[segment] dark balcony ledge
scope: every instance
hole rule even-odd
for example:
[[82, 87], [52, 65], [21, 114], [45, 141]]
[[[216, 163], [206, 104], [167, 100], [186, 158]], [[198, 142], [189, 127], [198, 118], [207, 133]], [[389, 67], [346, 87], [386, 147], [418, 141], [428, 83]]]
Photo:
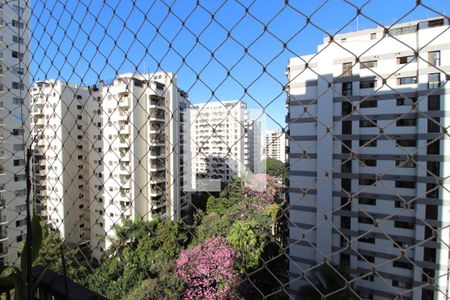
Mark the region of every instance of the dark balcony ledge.
[[[58, 274], [52, 271], [48, 270], [42, 277], [42, 278], [38, 285], [38, 291], [35, 297], [36, 300], [50, 299], [79, 300], [108, 300], [104, 297], [74, 282], [69, 279], [67, 281], [67, 292], [66, 287], [64, 276]], [[37, 266], [33, 268], [33, 278], [36, 278], [43, 268], [41, 266]]]

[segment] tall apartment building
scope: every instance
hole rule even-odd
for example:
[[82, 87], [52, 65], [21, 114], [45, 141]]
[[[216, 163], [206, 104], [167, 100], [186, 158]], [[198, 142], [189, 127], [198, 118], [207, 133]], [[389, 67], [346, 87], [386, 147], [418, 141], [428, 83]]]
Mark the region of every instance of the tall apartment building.
[[191, 182], [193, 190], [201, 190], [207, 188], [201, 184], [202, 179], [211, 179], [226, 182], [230, 181], [234, 175], [244, 176], [249, 171], [253, 172], [256, 165], [259, 164], [261, 147], [260, 146], [260, 128], [259, 123], [252, 118], [245, 102], [239, 100], [237, 101], [220, 101], [197, 104], [190, 108], [189, 119], [190, 127], [187, 127], [186, 137], [190, 142], [190, 151], [189, 155], [186, 159], [190, 165], [192, 172]]
[[435, 18], [394, 25], [387, 30], [379, 28], [338, 35], [332, 40], [326, 37], [317, 54], [291, 58], [287, 69], [288, 85], [289, 157], [290, 276], [293, 281], [290, 287], [294, 294], [304, 282], [298, 275], [303, 269], [323, 263], [325, 256], [332, 262], [349, 267], [358, 291], [363, 299], [392, 299], [399, 294], [404, 299], [447, 299], [449, 290], [449, 223], [450, 197], [446, 180], [450, 173], [450, 140], [444, 132], [450, 124], [450, 96], [448, 83], [450, 67], [449, 21], [445, 18]]
[[91, 131], [91, 140], [94, 141], [90, 158], [91, 172], [90, 184], [93, 197], [90, 211], [92, 223], [91, 230], [91, 246], [97, 256], [110, 245], [110, 241], [114, 236], [114, 226], [125, 220], [164, 218], [179, 220], [185, 218], [191, 197], [183, 190], [184, 163], [182, 158], [184, 143], [182, 134], [184, 110], [187, 106], [187, 94], [177, 88], [176, 77], [171, 73], [159, 72], [145, 75], [123, 74], [118, 76], [110, 83], [101, 82], [98, 86], [90, 88], [92, 96], [97, 102], [97, 107], [92, 108], [98, 115], [91, 120], [95, 126]]
[[35, 83], [31, 88], [30, 93], [31, 123], [31, 136], [33, 152], [32, 170], [33, 174], [33, 190], [36, 203], [42, 217], [61, 233], [61, 237], [70, 245], [78, 245], [89, 242], [90, 214], [89, 216], [90, 192], [88, 183], [89, 177], [89, 161], [90, 145], [88, 139], [88, 130], [90, 126], [90, 106], [93, 102], [86, 87], [68, 84], [62, 81], [48, 80]]
[[0, 131], [0, 263], [12, 264], [17, 262], [19, 244], [26, 236], [26, 222], [25, 218], [26, 212], [25, 198], [26, 194], [25, 155], [24, 148], [29, 136], [28, 120], [29, 108], [27, 98], [29, 75], [28, 70], [30, 57], [27, 48], [30, 40], [27, 26], [30, 14], [28, 1], [7, 3], [3, 0], [0, 5]]
[[286, 162], [286, 138], [285, 133], [278, 130], [270, 130], [265, 132], [264, 139], [264, 145], [263, 149], [264, 153], [264, 158], [270, 158], [278, 160], [282, 162]]

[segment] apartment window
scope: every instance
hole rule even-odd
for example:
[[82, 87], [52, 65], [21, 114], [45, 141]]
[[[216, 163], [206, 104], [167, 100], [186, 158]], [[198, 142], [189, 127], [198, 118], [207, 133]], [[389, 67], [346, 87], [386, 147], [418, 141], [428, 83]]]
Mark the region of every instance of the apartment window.
[[377, 140], [375, 139], [373, 140], [359, 140], [359, 146], [362, 147], [376, 147], [377, 145]]
[[351, 96], [352, 94], [352, 82], [343, 82], [342, 85], [342, 95], [345, 96]]
[[397, 60], [397, 64], [405, 64], [413, 62], [417, 61], [416, 60], [416, 56], [412, 55], [408, 55], [410, 56], [406, 56], [398, 57]]
[[12, 37], [12, 41], [15, 43], [23, 44], [24, 42], [24, 40], [21, 36], [20, 38], [17, 36], [13, 35]]
[[361, 128], [376, 127], [377, 125], [377, 120], [371, 120], [363, 119], [365, 120], [361, 120], [360, 119], [359, 124]]
[[430, 51], [432, 52], [428, 52], [428, 60], [429, 64], [433, 65], [434, 66], [440, 66], [441, 57], [440, 52], [441, 51]]
[[24, 166], [25, 164], [25, 160], [23, 159], [14, 159], [13, 161], [13, 165], [16, 166]]
[[22, 136], [24, 134], [24, 130], [22, 129], [13, 129], [12, 134], [14, 136]]
[[341, 179], [341, 187], [344, 191], [349, 192], [351, 192], [352, 187], [351, 183], [351, 179], [346, 178], [342, 178], [344, 179]]
[[440, 141], [438, 140], [428, 140], [427, 143], [427, 154], [435, 155], [439, 155], [440, 151]]
[[413, 181], [397, 180], [395, 182], [395, 187], [400, 188], [407, 188], [412, 189], [416, 188], [416, 182]]
[[[430, 282], [435, 276], [435, 271], [434, 269], [424, 268], [422, 270], [423, 274], [422, 275], [422, 281], [425, 282]], [[423, 297], [422, 299], [424, 299]]]
[[19, 6], [15, 4], [14, 3], [11, 7], [14, 12], [16, 13], [23, 14], [25, 9], [25, 8]]
[[427, 183], [427, 188], [426, 186], [427, 193], [427, 197], [432, 198], [439, 198], [439, 189], [437, 185], [433, 183]]
[[343, 101], [341, 105], [342, 109], [342, 115], [347, 115], [352, 113], [353, 107], [351, 103], [346, 101], [344, 103]]
[[360, 197], [359, 200], [359, 204], [366, 205], [376, 205], [376, 199], [374, 198], [364, 198]]
[[409, 97], [405, 98], [403, 97], [399, 97], [397, 98], [396, 99], [396, 105], [399, 106], [404, 106], [411, 105], [417, 102], [417, 97]]
[[376, 181], [375, 179], [367, 178], [362, 178], [360, 179], [359, 180], [359, 185], [365, 185], [367, 186], [376, 185]]
[[343, 121], [342, 124], [342, 134], [352, 134], [352, 121]]
[[373, 61], [368, 61], [362, 62], [360, 63], [360, 67], [361, 69], [365, 69], [377, 67], [377, 60], [371, 60]]
[[428, 133], [439, 133], [441, 128], [440, 123], [440, 118], [438, 117], [432, 117], [427, 120]]
[[77, 105], [77, 109], [80, 110], [82, 109], [82, 105]]
[[24, 83], [16, 82], [12, 82], [12, 89], [18, 89], [23, 90], [24, 88]]
[[392, 280], [392, 286], [406, 289], [411, 289], [412, 287], [412, 283], [403, 281], [396, 280]]
[[428, 74], [428, 87], [429, 89], [433, 88], [437, 88], [440, 87], [440, 73], [430, 73], [432, 74]]
[[395, 207], [398, 208], [411, 209], [415, 209], [415, 203], [413, 202], [409, 202], [409, 203], [405, 200], [399, 197], [397, 197], [394, 203]]
[[13, 58], [23, 59], [24, 55], [25, 54], [16, 51], [12, 51], [11, 54]]
[[423, 258], [424, 256], [424, 261], [429, 262], [435, 263], [436, 261], [436, 249], [432, 248], [425, 247], [424, 249], [424, 253]]
[[404, 118], [396, 121], [396, 126], [399, 127], [403, 127], [416, 126], [417, 124], [417, 120], [414, 118]]
[[360, 103], [360, 108], [370, 108], [377, 107], [378, 101], [376, 100], [365, 100], [361, 102]]
[[77, 115], [77, 119], [80, 120], [82, 120], [82, 115]]
[[361, 165], [363, 166], [376, 167], [377, 164], [377, 160], [373, 159], [365, 159], [361, 160]]
[[389, 33], [394, 36], [397, 35], [401, 35], [405, 34], [414, 33], [417, 31], [417, 26], [415, 25], [410, 25], [412, 26], [408, 26], [392, 29], [389, 32]]
[[22, 29], [24, 28], [24, 23], [22, 22], [20, 22], [16, 20], [12, 20], [12, 26], [15, 27]]
[[340, 256], [340, 265], [347, 267], [350, 266], [350, 255], [346, 253], [341, 253]]
[[428, 26], [429, 28], [443, 26], [444, 24], [444, 19], [434, 19], [436, 20], [432, 20], [428, 21]]
[[352, 172], [352, 162], [351, 160], [345, 161], [347, 160], [342, 160], [341, 163], [341, 172], [350, 173]]
[[14, 180], [15, 182], [24, 181], [26, 180], [26, 175], [14, 175]]
[[350, 217], [345, 216], [341, 216], [341, 229], [350, 229], [351, 225], [351, 221]]
[[342, 140], [341, 151], [343, 153], [350, 153], [352, 148], [352, 141], [350, 140], [344, 140], [343, 142]]
[[376, 80], [362, 80], [364, 81], [360, 81], [360, 89], [370, 88], [374, 88], [376, 85]]
[[344, 210], [351, 210], [351, 198], [349, 198], [341, 197], [341, 209]]
[[428, 219], [437, 220], [438, 218], [438, 206], [436, 205], [426, 205], [426, 218]]
[[408, 76], [410, 77], [406, 77], [398, 78], [397, 80], [397, 84], [399, 85], [416, 84], [417, 82], [417, 76]]
[[18, 227], [26, 226], [26, 221], [27, 223], [26, 219], [21, 219], [23, 220], [18, 220], [15, 222], [15, 226]]
[[396, 260], [394, 261], [393, 262], [393, 267], [401, 268], [406, 269], [413, 269], [413, 265], [411, 263], [404, 261]]
[[358, 255], [358, 260], [361, 261], [367, 261], [371, 263], [374, 263], [375, 259], [374, 261], [374, 256], [370, 255]]
[[352, 76], [352, 62], [347, 62], [342, 64], [342, 76], [345, 77]]
[[394, 221], [394, 227], [398, 228], [407, 229], [414, 229], [414, 222], [402, 221]]
[[405, 249], [409, 248], [411, 245], [410, 243], [403, 241], [395, 240], [394, 244], [393, 242], [393, 247], [396, 248], [400, 248], [398, 247]]
[[415, 168], [416, 166], [416, 162], [413, 160], [409, 159], [404, 161], [402, 160], [396, 160], [396, 167], [403, 168]]
[[24, 100], [22, 98], [14, 97], [13, 98], [13, 104], [18, 105], [22, 105], [24, 104]]
[[361, 237], [358, 239], [358, 242], [362, 242], [366, 243], [375, 244], [375, 238], [370, 236], [365, 235], [367, 236]]
[[374, 224], [374, 223], [373, 219], [369, 217], [364, 215], [365, 216], [359, 216], [358, 219], [358, 223], [367, 224], [372, 224], [370, 225]]
[[417, 145], [417, 140], [401, 139], [397, 140], [396, 141], [396, 146], [399, 147], [416, 147]]
[[370, 35], [370, 39], [373, 40], [375, 40], [377, 36], [377, 34], [375, 33], [371, 33]]
[[13, 151], [24, 151], [24, 147], [25, 148], [23, 144], [14, 144], [13, 147]]
[[431, 111], [436, 111], [440, 110], [440, 95], [429, 95], [427, 101], [428, 99], [428, 110]]

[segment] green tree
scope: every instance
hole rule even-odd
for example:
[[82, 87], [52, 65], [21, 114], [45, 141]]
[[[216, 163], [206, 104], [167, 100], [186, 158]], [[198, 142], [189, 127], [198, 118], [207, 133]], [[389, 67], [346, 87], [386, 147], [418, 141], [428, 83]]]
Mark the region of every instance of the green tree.
[[239, 221], [234, 222], [230, 231], [227, 237], [227, 242], [237, 250], [238, 268], [241, 273], [244, 273], [252, 270], [258, 267], [260, 262], [260, 258], [264, 250], [265, 244], [265, 239], [263, 234], [258, 230], [256, 221]]
[[189, 241], [186, 229], [179, 223], [172, 221], [163, 221], [156, 220], [148, 222], [140, 221], [126, 223], [115, 228], [117, 238], [102, 259], [100, 267], [88, 278], [87, 282], [90, 288], [110, 299], [123, 299], [132, 292], [141, 293], [145, 288], [145, 284], [150, 285], [157, 283], [159, 288], [158, 293], [168, 293], [166, 297], [170, 297], [169, 291], [180, 291], [181, 283], [173, 275], [175, 267], [175, 261], [181, 249], [186, 247]]
[[80, 248], [70, 248], [65, 244], [60, 235], [60, 232], [54, 229], [44, 221], [41, 222], [43, 234], [42, 244], [40, 253], [36, 263], [41, 265], [48, 266], [49, 269], [60, 274], [64, 274], [61, 253], [61, 249], [63, 249], [65, 259], [67, 275], [73, 281], [83, 284], [85, 279], [90, 271], [89, 263], [87, 258], [83, 253]]
[[352, 279], [346, 268], [338, 265], [330, 265], [325, 263], [306, 273], [307, 285], [300, 287], [298, 294], [300, 299], [311, 300], [320, 299], [322, 295], [330, 295], [325, 298], [332, 300], [340, 300], [355, 299], [355, 296], [351, 290], [352, 286], [349, 288], [346, 283]]
[[271, 158], [267, 158], [261, 162], [263, 169], [265, 165], [266, 172], [267, 174], [272, 176], [284, 178], [286, 176], [286, 172], [287, 166], [282, 162], [278, 160]]

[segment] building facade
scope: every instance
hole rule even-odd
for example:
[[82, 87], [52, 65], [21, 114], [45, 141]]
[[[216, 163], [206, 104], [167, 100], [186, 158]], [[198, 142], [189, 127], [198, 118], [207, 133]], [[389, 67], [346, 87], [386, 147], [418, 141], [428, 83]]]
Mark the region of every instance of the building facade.
[[114, 226], [122, 223], [125, 219], [129, 220], [163, 218], [178, 220], [186, 218], [191, 196], [183, 190], [184, 163], [182, 157], [184, 142], [182, 134], [183, 130], [183, 116], [187, 103], [187, 94], [177, 88], [175, 74], [160, 72], [146, 75], [125, 74], [119, 75], [110, 83], [101, 82], [98, 86], [90, 88], [92, 96], [97, 102], [97, 116], [92, 123], [96, 125], [91, 132], [91, 140], [95, 141], [90, 159], [91, 169], [91, 191], [94, 191], [90, 212], [92, 220], [96, 220], [91, 226], [91, 246], [97, 256], [105, 249], [109, 247], [111, 241], [114, 237]]
[[280, 161], [284, 163], [286, 160], [286, 137], [285, 133], [279, 130], [270, 130], [265, 132], [264, 139], [264, 145], [263, 149], [264, 153], [264, 159], [269, 158], [275, 159]]
[[446, 158], [450, 153], [450, 141], [444, 130], [450, 125], [449, 110], [450, 33], [448, 20], [443, 17], [394, 25], [388, 29], [378, 28], [334, 36], [333, 40], [326, 37], [317, 54], [290, 59], [287, 71], [288, 80], [289, 164], [290, 272], [292, 293], [305, 283], [299, 275], [303, 270], [322, 263], [325, 258], [337, 264], [348, 266], [358, 292], [363, 299], [391, 299], [399, 294], [404, 299], [447, 299], [449, 290], [449, 222], [450, 196], [447, 188], [447, 178], [450, 174], [450, 163]]
[[28, 23], [30, 12], [28, 1], [7, 3], [3, 0], [0, 9], [0, 99], [0, 263], [15, 264], [18, 258], [19, 243], [26, 238], [26, 207], [25, 203], [26, 189], [25, 162], [25, 146], [29, 138], [29, 109], [27, 95], [29, 76], [29, 53], [27, 49], [30, 41]]
[[30, 90], [31, 130], [31, 135], [33, 154], [32, 168], [33, 178], [33, 193], [40, 215], [59, 231], [63, 239], [70, 245], [80, 245], [89, 242], [89, 235], [90, 221], [89, 217], [90, 193], [88, 182], [89, 178], [89, 162], [88, 157], [90, 150], [88, 138], [88, 132], [90, 124], [89, 106], [92, 102], [87, 87], [72, 85], [62, 81], [48, 80], [33, 84]]
[[192, 186], [194, 190], [200, 191], [208, 188], [201, 184], [202, 180], [216, 180], [219, 182], [228, 182], [235, 176], [245, 176], [249, 171], [254, 172], [255, 167], [259, 164], [261, 147], [260, 144], [260, 125], [252, 118], [245, 102], [240, 101], [222, 101], [203, 103], [197, 104], [190, 108], [189, 119], [186, 136], [190, 144], [190, 155], [187, 159], [189, 162], [192, 173]]

